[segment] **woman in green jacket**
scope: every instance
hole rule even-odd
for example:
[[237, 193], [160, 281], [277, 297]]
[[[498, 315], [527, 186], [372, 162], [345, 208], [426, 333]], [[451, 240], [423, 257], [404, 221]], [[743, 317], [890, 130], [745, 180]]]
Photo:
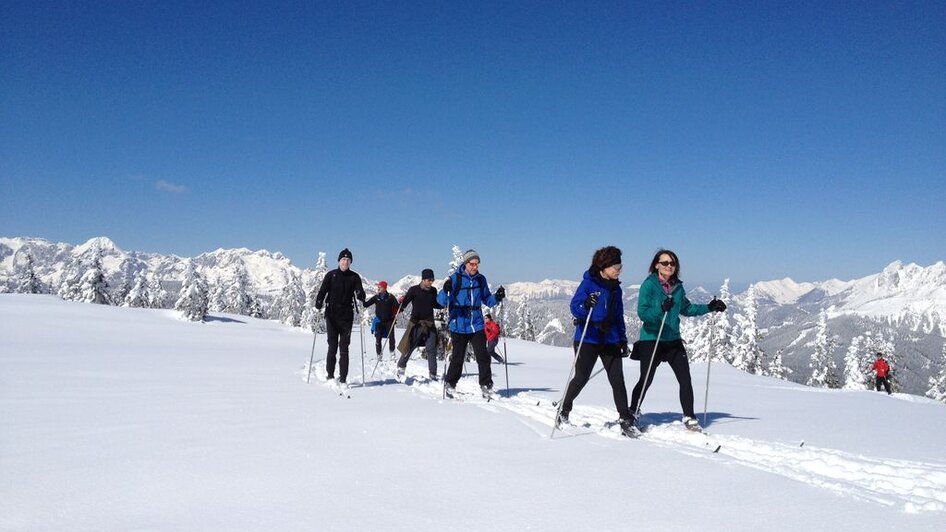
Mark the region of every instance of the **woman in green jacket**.
[[[700, 430], [694, 411], [694, 396], [686, 350], [679, 332], [680, 316], [699, 316], [712, 311], [719, 312], [725, 311], [726, 305], [721, 301], [714, 298], [709, 304], [693, 304], [687, 298], [682, 283], [679, 278], [680, 262], [674, 251], [662, 249], [655, 254], [649, 268], [650, 275], [641, 283], [638, 304], [638, 315], [643, 323], [640, 332], [640, 339], [635, 345], [634, 354], [640, 361], [640, 377], [633, 391], [630, 410], [634, 416], [634, 422], [638, 421], [640, 400], [652, 383], [657, 366], [666, 361], [673, 371], [680, 387], [679, 393], [686, 429]], [[656, 342], [656, 356], [651, 369], [651, 360]]]

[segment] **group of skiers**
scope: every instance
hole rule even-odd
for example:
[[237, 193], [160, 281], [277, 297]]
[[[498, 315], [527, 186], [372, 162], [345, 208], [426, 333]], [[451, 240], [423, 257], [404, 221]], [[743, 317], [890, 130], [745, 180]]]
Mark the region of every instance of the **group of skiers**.
[[[637, 313], [642, 322], [639, 339], [629, 347], [624, 318], [623, 294], [619, 278], [623, 270], [621, 249], [607, 245], [595, 251], [590, 265], [570, 302], [570, 310], [575, 319], [574, 358], [573, 368], [555, 419], [555, 427], [567, 424], [574, 401], [588, 381], [597, 360], [601, 360], [611, 386], [622, 433], [629, 437], [637, 437], [641, 403], [653, 381], [655, 369], [664, 361], [670, 366], [679, 384], [679, 395], [685, 428], [701, 430], [694, 411], [694, 395], [686, 350], [680, 335], [680, 316], [692, 317], [726, 310], [726, 303], [715, 298], [707, 304], [694, 304], [688, 300], [680, 276], [680, 260], [674, 251], [662, 249], [653, 256], [648, 269], [649, 275], [640, 285]], [[423, 346], [427, 355], [429, 379], [437, 379], [438, 332], [434, 314], [435, 309], [447, 309], [452, 351], [444, 379], [444, 394], [454, 398], [468, 346], [472, 349], [478, 368], [479, 384], [484, 395], [491, 394], [493, 384], [490, 360], [504, 361], [496, 351], [500, 333], [499, 324], [482, 307], [495, 307], [505, 299], [505, 289], [501, 286], [493, 293], [479, 268], [481, 258], [474, 249], [466, 251], [456, 269], [444, 282], [440, 292], [434, 287], [433, 269], [423, 269], [420, 284], [411, 287], [399, 300], [388, 292], [385, 280], [378, 283], [378, 293], [367, 300], [360, 275], [351, 270], [353, 254], [346, 248], [338, 254], [338, 268], [326, 274], [316, 296], [315, 308], [324, 311], [328, 348], [326, 356], [326, 377], [334, 380], [337, 365], [339, 384], [346, 384], [349, 365], [349, 346], [358, 300], [364, 308], [375, 306], [375, 348], [380, 362], [385, 341], [392, 356], [395, 349], [394, 325], [400, 312], [410, 304], [411, 311], [406, 330], [397, 347], [400, 354], [395, 368], [398, 380], [404, 377], [407, 363], [416, 348]], [[622, 359], [629, 356], [640, 363], [640, 376], [628, 402]], [[876, 390], [883, 388], [890, 394], [889, 365], [878, 352], [873, 368], [876, 373]]]
[[447, 309], [449, 318], [447, 324], [452, 344], [452, 352], [444, 380], [444, 392], [449, 397], [455, 396], [455, 387], [461, 376], [465, 351], [471, 346], [478, 366], [480, 387], [485, 395], [492, 391], [493, 383], [490, 365], [491, 354], [495, 355], [495, 346], [499, 333], [491, 317], [485, 319], [482, 306], [495, 307], [505, 298], [505, 289], [501, 286], [492, 294], [485, 276], [479, 273], [480, 255], [473, 249], [466, 251], [456, 270], [444, 282], [442, 292], [434, 288], [434, 270], [427, 268], [422, 271], [420, 283], [412, 287], [398, 300], [388, 293], [386, 281], [379, 283], [379, 293], [367, 300], [359, 275], [351, 270], [352, 254], [346, 247], [338, 256], [339, 267], [327, 273], [317, 293], [315, 305], [317, 310], [324, 309], [328, 347], [326, 358], [326, 379], [335, 379], [336, 363], [339, 371], [336, 382], [344, 385], [347, 381], [351, 332], [358, 300], [363, 307], [375, 306], [377, 321], [375, 332], [377, 356], [382, 357], [383, 342], [387, 341], [393, 354], [394, 348], [394, 326], [397, 316], [407, 305], [411, 305], [411, 312], [406, 331], [397, 347], [401, 355], [397, 362], [396, 374], [399, 379], [404, 376], [408, 360], [417, 347], [425, 346], [430, 379], [437, 379], [437, 330], [434, 318], [434, 309]]

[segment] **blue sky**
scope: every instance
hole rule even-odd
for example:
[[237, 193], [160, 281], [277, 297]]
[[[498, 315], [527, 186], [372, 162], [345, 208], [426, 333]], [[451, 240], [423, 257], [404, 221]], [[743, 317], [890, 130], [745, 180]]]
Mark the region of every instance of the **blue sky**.
[[625, 282], [639, 282], [655, 249], [669, 246], [681, 256], [684, 280], [711, 286], [730, 276], [734, 285], [789, 276], [797, 280], [851, 279], [878, 271], [894, 259], [929, 264], [946, 257], [946, 10], [941, 2], [188, 2], [56, 2], [0, 2], [0, 235], [38, 237], [74, 243], [105, 234], [123, 248], [188, 256], [222, 247], [280, 250], [301, 267], [312, 266], [320, 249], [333, 260], [343, 246], [353, 249], [354, 269], [371, 278], [395, 279], [429, 266], [443, 275], [453, 244], [479, 249], [489, 281], [578, 279], [596, 247], [612, 244], [624, 249]]

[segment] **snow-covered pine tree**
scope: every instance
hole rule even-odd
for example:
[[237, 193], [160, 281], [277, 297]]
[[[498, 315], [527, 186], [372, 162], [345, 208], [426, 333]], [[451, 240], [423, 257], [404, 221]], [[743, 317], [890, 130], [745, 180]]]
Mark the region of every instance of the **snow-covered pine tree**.
[[177, 302], [175, 304], [175, 310], [181, 312], [183, 317], [192, 321], [203, 321], [207, 315], [209, 304], [208, 287], [203, 277], [197, 270], [193, 262], [188, 260], [185, 272], [184, 279]]
[[124, 258], [119, 268], [119, 272], [120, 278], [110, 297], [113, 302], [117, 305], [124, 306], [126, 297], [136, 281], [136, 274], [133, 261], [128, 258]]
[[513, 337], [529, 341], [534, 341], [536, 336], [535, 326], [531, 308], [527, 300], [523, 299], [517, 307], [516, 312], [516, 324], [511, 334]]
[[823, 308], [819, 315], [819, 320], [816, 327], [815, 350], [811, 356], [809, 367], [811, 368], [812, 373], [807, 382], [808, 386], [823, 388], [839, 388], [836, 365], [833, 360], [832, 353], [835, 344], [829, 336], [827, 326], [827, 311]]
[[122, 306], [134, 308], [150, 308], [151, 297], [148, 291], [148, 284], [146, 276], [143, 273], [138, 275], [133, 287], [128, 292], [122, 303]]
[[156, 274], [148, 274], [148, 290], [149, 300], [148, 307], [156, 309], [168, 308], [168, 293], [163, 287], [160, 280]]
[[306, 306], [306, 295], [299, 277], [293, 272], [289, 282], [283, 289], [274, 302], [271, 311], [271, 317], [277, 319], [286, 324], [295, 327], [302, 325], [302, 315], [303, 311]]
[[764, 353], [761, 347], [762, 338], [757, 323], [757, 305], [754, 285], [750, 285], [746, 295], [746, 300], [742, 314], [735, 316], [739, 326], [739, 335], [733, 343], [733, 366], [748, 373], [760, 375], [764, 373]]
[[227, 312], [226, 286], [224, 281], [222, 278], [218, 278], [210, 287], [210, 293], [208, 297], [208, 311], [213, 312]]
[[[687, 352], [691, 362], [702, 362], [706, 361], [709, 355], [709, 327], [710, 323], [708, 319], [695, 319], [691, 320], [680, 320], [680, 326], [679, 326], [681, 338], [686, 346]], [[627, 326], [627, 320], [625, 320], [625, 326]]]
[[864, 390], [870, 388], [870, 379], [869, 366], [864, 364], [864, 337], [859, 335], [852, 338], [851, 342], [846, 352], [844, 360], [844, 372], [843, 389]]
[[946, 403], [946, 342], [944, 342], [941, 355], [939, 362], [939, 371], [934, 375], [928, 378], [930, 386], [925, 395], [930, 398], [938, 401]]
[[245, 315], [249, 315], [250, 307], [252, 303], [252, 297], [249, 292], [249, 280], [247, 270], [242, 262], [238, 264], [233, 281], [228, 288], [226, 294], [226, 311], [234, 314]]
[[64, 300], [71, 301], [79, 300], [81, 296], [80, 283], [85, 270], [85, 265], [81, 257], [74, 257], [66, 268], [61, 278], [57, 291], [58, 295]]
[[102, 266], [102, 250], [97, 248], [91, 258], [91, 262], [88, 268], [83, 274], [80, 280], [79, 287], [79, 297], [78, 301], [97, 304], [110, 304], [109, 289]]
[[769, 363], [766, 374], [769, 376], [784, 380], [786, 379], [788, 374], [792, 373], [791, 369], [784, 366], [782, 356], [783, 349], [778, 349], [772, 359]]
[[31, 252], [26, 248], [19, 258], [16, 267], [16, 276], [14, 282], [14, 292], [26, 294], [38, 294], [44, 292], [43, 283], [36, 274], [35, 267]]
[[456, 270], [459, 265], [462, 264], [462, 260], [463, 252], [460, 247], [454, 244], [451, 251], [453, 257], [448, 266], [448, 269], [445, 278], [450, 277]]
[[259, 297], [251, 297], [247, 315], [254, 318], [263, 318], [265, 314], [262, 304]]
[[[315, 299], [323, 281], [328, 271], [325, 252], [319, 252], [316, 266], [314, 270], [313, 281], [310, 289], [305, 295], [305, 303], [300, 320], [301, 322], [300, 326], [309, 329], [318, 334], [324, 334], [326, 330], [324, 315], [322, 311], [315, 309]], [[275, 317], [275, 314], [270, 314]]]
[[[709, 352], [713, 361], [723, 360], [731, 363], [733, 359], [732, 336], [732, 327], [729, 320], [727, 311], [726, 312], [713, 313], [707, 318], [710, 323], [708, 337], [709, 335]], [[729, 279], [726, 278], [720, 288], [720, 292], [719, 299], [723, 301], [728, 307], [731, 306], [731, 295], [729, 287]]]

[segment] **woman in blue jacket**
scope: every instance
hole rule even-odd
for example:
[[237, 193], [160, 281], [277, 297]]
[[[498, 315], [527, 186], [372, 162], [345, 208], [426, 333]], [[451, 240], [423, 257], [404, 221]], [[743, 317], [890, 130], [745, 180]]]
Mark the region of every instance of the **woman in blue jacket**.
[[[649, 268], [650, 275], [641, 283], [638, 304], [638, 315], [643, 322], [640, 332], [640, 341], [635, 344], [635, 357], [640, 359], [640, 377], [632, 393], [631, 410], [636, 425], [641, 395], [646, 393], [652, 383], [657, 366], [666, 361], [673, 371], [680, 387], [679, 396], [684, 416], [683, 420], [686, 427], [691, 430], [701, 430], [694, 412], [694, 396], [687, 355], [679, 330], [680, 316], [700, 316], [712, 311], [719, 312], [725, 311], [726, 305], [720, 300], [714, 299], [708, 304], [693, 304], [688, 300], [680, 278], [680, 263], [676, 254], [669, 250], [660, 250], [654, 255]], [[654, 348], [657, 343], [655, 359], [648, 375]]]
[[[556, 422], [556, 426], [567, 423], [574, 401], [588, 381], [596, 361], [600, 358], [605, 369], [612, 389], [614, 402], [620, 418], [621, 429], [625, 436], [634, 437], [636, 431], [627, 403], [627, 395], [623, 371], [622, 358], [627, 355], [628, 347], [624, 317], [622, 292], [619, 279], [622, 270], [621, 250], [613, 246], [607, 246], [599, 249], [594, 253], [591, 266], [586, 272], [571, 301], [570, 308], [576, 322], [574, 345], [577, 355], [575, 362], [574, 376], [569, 383]], [[583, 330], [585, 335], [582, 342]]]
[[467, 345], [472, 345], [479, 372], [479, 383], [483, 394], [488, 395], [492, 390], [493, 384], [489, 356], [486, 345], [485, 326], [482, 310], [483, 305], [491, 307], [499, 304], [505, 296], [505, 289], [500, 285], [495, 294], [491, 293], [485, 276], [479, 273], [480, 257], [475, 250], [470, 249], [463, 254], [462, 262], [457, 269], [445, 282], [436, 300], [439, 304], [449, 309], [449, 328], [453, 348], [447, 372], [445, 376], [445, 394], [450, 397], [454, 396], [455, 388], [461, 376], [463, 363]]

